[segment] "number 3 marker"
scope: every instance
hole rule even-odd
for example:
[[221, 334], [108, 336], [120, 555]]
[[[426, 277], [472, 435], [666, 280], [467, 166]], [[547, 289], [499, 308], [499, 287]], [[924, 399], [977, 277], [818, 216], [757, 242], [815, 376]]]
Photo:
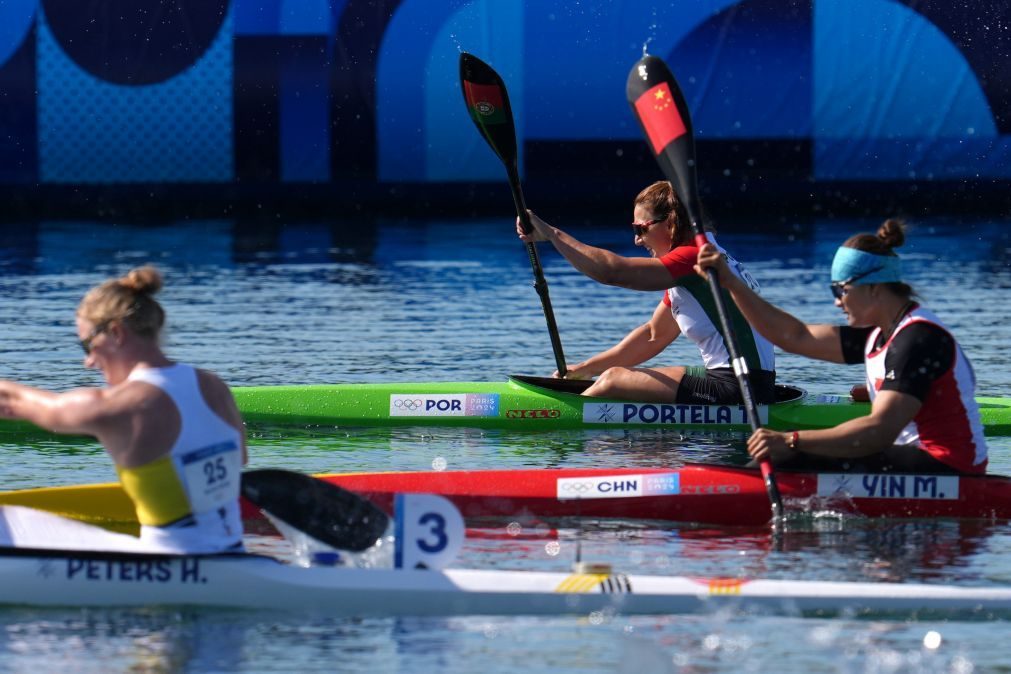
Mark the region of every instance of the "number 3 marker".
[[395, 567], [409, 569], [441, 569], [448, 565], [456, 556], [462, 546], [465, 536], [465, 528], [462, 516], [451, 502], [440, 496], [425, 494], [398, 494], [395, 501]]

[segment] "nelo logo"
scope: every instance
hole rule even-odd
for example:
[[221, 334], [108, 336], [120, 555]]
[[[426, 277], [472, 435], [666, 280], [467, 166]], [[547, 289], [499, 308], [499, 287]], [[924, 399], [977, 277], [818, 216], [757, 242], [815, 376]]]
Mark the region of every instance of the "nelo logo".
[[506, 417], [513, 419], [551, 419], [560, 417], [560, 411], [556, 409], [514, 409], [506, 411]]

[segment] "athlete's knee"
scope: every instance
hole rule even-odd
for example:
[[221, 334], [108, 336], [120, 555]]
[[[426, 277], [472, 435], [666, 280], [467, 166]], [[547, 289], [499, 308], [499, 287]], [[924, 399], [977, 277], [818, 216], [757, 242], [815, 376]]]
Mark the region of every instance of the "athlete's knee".
[[626, 381], [631, 370], [625, 367], [611, 367], [604, 371], [597, 379], [594, 383], [592, 393], [588, 390], [588, 394], [604, 397], [615, 393], [622, 389], [622, 384]]

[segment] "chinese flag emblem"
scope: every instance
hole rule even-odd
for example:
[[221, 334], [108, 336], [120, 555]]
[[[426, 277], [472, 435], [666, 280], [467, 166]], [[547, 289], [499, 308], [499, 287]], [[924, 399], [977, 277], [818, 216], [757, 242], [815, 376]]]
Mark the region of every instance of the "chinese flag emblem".
[[686, 133], [686, 127], [675, 104], [667, 82], [662, 82], [643, 93], [634, 103], [637, 114], [643, 125], [655, 154], [659, 154], [669, 143]]

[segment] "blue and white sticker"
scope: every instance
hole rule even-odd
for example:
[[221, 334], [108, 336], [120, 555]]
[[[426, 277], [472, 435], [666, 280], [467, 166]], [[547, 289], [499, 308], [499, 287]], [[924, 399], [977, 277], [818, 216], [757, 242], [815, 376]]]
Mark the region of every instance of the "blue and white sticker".
[[442, 569], [455, 559], [464, 542], [466, 532], [463, 518], [454, 504], [444, 497], [428, 494], [398, 494], [395, 499], [395, 538], [394, 567], [406, 569]]
[[910, 475], [839, 473], [823, 473], [818, 475], [817, 496], [836, 497], [844, 496], [855, 498], [939, 500], [957, 500], [959, 496], [959, 477], [952, 475]]
[[499, 412], [499, 394], [391, 394], [389, 413], [391, 417], [497, 417]]
[[242, 457], [239, 445], [233, 441], [226, 441], [188, 452], [181, 459], [185, 480], [185, 484], [191, 507], [195, 513], [206, 512], [233, 501], [237, 498], [242, 464]]
[[558, 478], [556, 485], [556, 496], [558, 500], [625, 498], [680, 494], [680, 474], [673, 473], [638, 474], [588, 477]]
[[[670, 425], [679, 426], [702, 425], [748, 425], [747, 413], [743, 405], [707, 405], [644, 403], [605, 403], [583, 403], [583, 421], [588, 424], [645, 425]], [[768, 406], [759, 404], [758, 409], [761, 423], [765, 425], [768, 421]]]

